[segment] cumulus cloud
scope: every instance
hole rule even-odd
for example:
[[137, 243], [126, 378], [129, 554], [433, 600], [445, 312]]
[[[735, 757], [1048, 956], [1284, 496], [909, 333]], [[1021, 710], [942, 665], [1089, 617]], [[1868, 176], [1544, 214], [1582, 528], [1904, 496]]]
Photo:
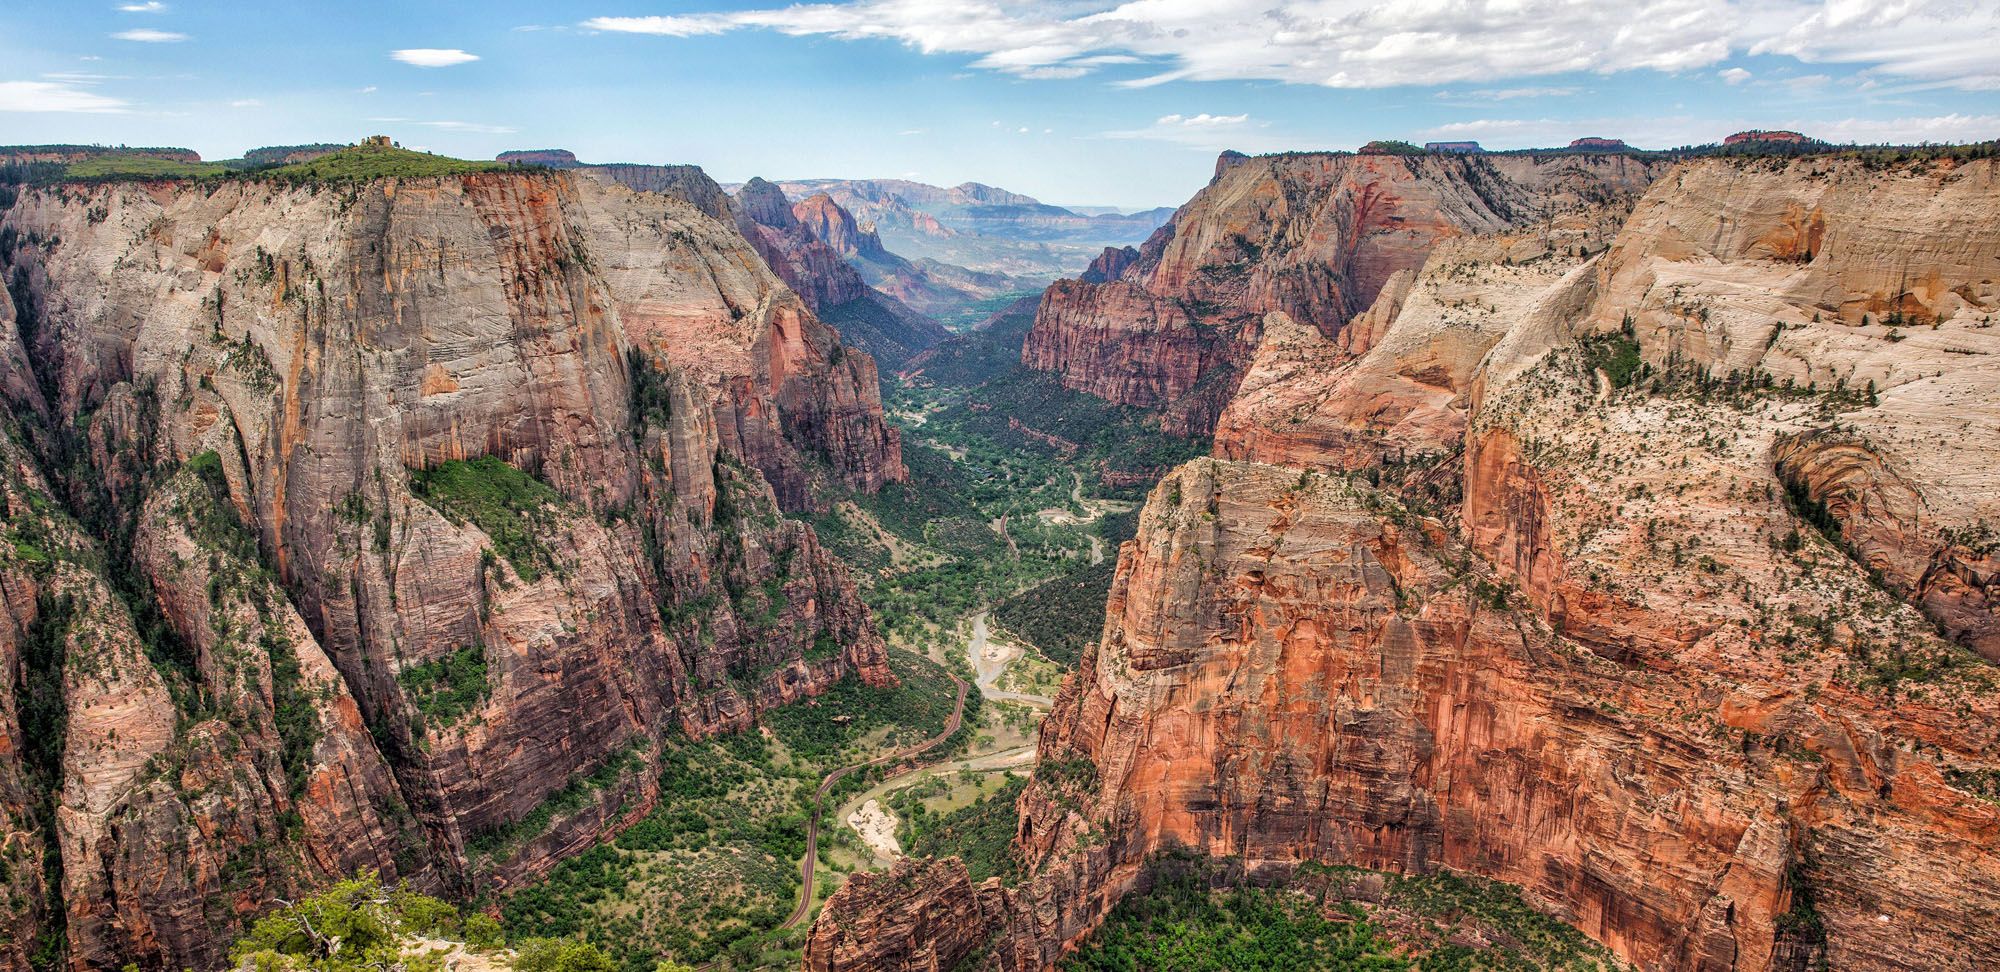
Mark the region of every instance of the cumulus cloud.
[[189, 40], [189, 34], [145, 28], [139, 28], [115, 33], [111, 35], [114, 39], [145, 43], [175, 43]]
[[167, 9], [166, 4], [152, 0], [146, 2], [121, 4], [118, 8], [120, 11], [132, 13], [162, 13]]
[[582, 24], [592, 30], [683, 37], [755, 28], [789, 35], [896, 41], [923, 52], [972, 55], [976, 67], [1023, 77], [1072, 77], [1113, 64], [1150, 63], [1158, 70], [1120, 83], [1140, 87], [1175, 80], [1267, 80], [1345, 88], [1446, 84], [1583, 71], [1606, 73], [1638, 69], [1681, 71], [1711, 67], [1739, 52], [1787, 54], [1807, 62], [1854, 63], [1872, 72], [1972, 88], [2000, 87], [2000, 60], [1990, 53], [2000, 41], [2000, 5], [1951, 0], [1898, 0], [1892, 4], [1837, 0], [1562, 0], [1382, 4], [1371, 0], [1126, 0], [1108, 8], [1059, 0], [853, 0], [667, 16], [595, 17]]
[[1717, 76], [1730, 85], [1739, 85], [1753, 78], [1752, 72], [1739, 67], [1732, 67], [1719, 72]]
[[427, 68], [439, 68], [457, 65], [479, 60], [479, 56], [459, 49], [442, 49], [418, 48], [391, 51], [390, 58], [409, 65]]
[[124, 101], [80, 89], [74, 83], [57, 81], [0, 81], [0, 112], [120, 113], [129, 107]]

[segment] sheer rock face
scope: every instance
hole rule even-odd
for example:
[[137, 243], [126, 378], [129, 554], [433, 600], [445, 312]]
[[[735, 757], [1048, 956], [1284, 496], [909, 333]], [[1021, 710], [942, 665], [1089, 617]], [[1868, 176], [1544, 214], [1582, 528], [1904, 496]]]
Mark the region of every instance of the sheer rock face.
[[900, 859], [887, 874], [855, 874], [834, 895], [839, 913], [856, 917], [852, 922], [818, 922], [812, 928], [804, 967], [810, 972], [873, 972], [896, 969], [949, 972], [986, 944], [995, 916], [1004, 909], [1003, 894], [995, 880], [975, 889], [964, 866], [956, 857], [937, 861]]
[[1241, 370], [1260, 340], [1263, 316], [1277, 311], [1330, 337], [1371, 304], [1396, 273], [1417, 271], [1440, 240], [1552, 222], [1613, 200], [1634, 198], [1654, 175], [1657, 167], [1622, 156], [1499, 157], [1429, 156], [1419, 158], [1299, 154], [1219, 163], [1216, 178], [1146, 243], [1138, 258], [1108, 280], [1061, 282], [1048, 291], [1022, 353], [1024, 364], [1062, 374], [1065, 386], [1115, 402], [1160, 411], [1165, 428], [1187, 434], [1207, 434], [1232, 395]]
[[1266, 317], [1262, 339], [1246, 366], [1239, 388], [1217, 424], [1214, 450], [1218, 456], [1332, 471], [1356, 469], [1457, 449], [1470, 416], [1473, 379], [1488, 350], [1524, 317], [1557, 309], [1540, 307], [1558, 280], [1584, 262], [1577, 254], [1592, 244], [1577, 233], [1561, 232], [1471, 238], [1441, 243], [1420, 271], [1394, 275], [1371, 306], [1332, 339], [1277, 312]]
[[[1043, 724], [1037, 778], [1022, 797], [1017, 842], [1032, 876], [974, 917], [996, 938], [990, 962], [1004, 969], [1048, 968], [1138, 881], [1148, 854], [1173, 847], [1280, 864], [1308, 859], [1416, 872], [1444, 868], [1501, 878], [1644, 970], [1986, 968], [2000, 961], [1999, 677], [1980, 659], [1993, 549], [1977, 526], [1996, 515], [1995, 290], [1978, 266], [2000, 246], [1992, 161], [1868, 170], [1858, 162], [1713, 162], [1686, 163], [1655, 184], [1608, 250], [1529, 264], [1456, 260], [1448, 246], [1342, 342], [1275, 314], [1216, 451], [1283, 464], [1196, 460], [1161, 481], [1119, 560], [1102, 637]], [[1446, 453], [1425, 475], [1460, 478], [1463, 502], [1421, 510], [1348, 474], [1409, 443]], [[1841, 306], [1908, 306], [1921, 304], [1920, 326], [1841, 320]], [[1778, 237], [1812, 239], [1810, 262], [1772, 259]], [[1877, 286], [1902, 279], [1933, 281], [1884, 297]], [[850, 921], [838, 901], [820, 920]]]
[[[66, 711], [61, 756], [42, 769], [16, 745], [0, 763], [0, 812], [13, 814], [23, 855], [60, 854], [63, 888], [36, 889], [40, 866], [10, 869], [7, 942], [31, 943], [62, 907], [71, 963], [81, 968], [216, 966], [225, 942], [274, 898], [363, 866], [428, 887], [503, 889], [590, 844], [656, 798], [648, 741], [674, 729], [698, 735], [747, 726], [759, 711], [815, 693], [848, 673], [887, 684], [882, 646], [846, 573], [803, 524], [780, 518], [771, 480], [800, 497], [817, 467], [865, 487], [902, 473], [867, 355], [846, 351], [729, 226], [678, 200], [562, 175], [509, 173], [312, 190], [247, 182], [211, 187], [121, 185], [26, 194], [4, 218], [16, 249], [0, 256], [23, 306], [0, 327], [0, 383], [21, 436], [7, 446], [10, 524], [19, 535], [58, 538], [0, 548], [1, 650], [43, 660], [11, 671], [55, 671], [32, 712]], [[526, 549], [504, 546], [420, 495], [412, 470], [485, 455], [500, 458], [554, 487], [528, 499]], [[514, 827], [571, 779], [616, 759], [623, 770], [596, 801], [531, 834]], [[448, 708], [436, 684], [453, 658], [471, 680]], [[129, 560], [136, 581], [108, 584], [105, 560]], [[54, 489], [36, 485], [51, 454], [67, 457]], [[76, 665], [47, 670], [53, 643]], [[56, 509], [86, 520], [102, 547]], [[47, 600], [67, 599], [52, 627]]]
[[637, 191], [673, 196], [686, 202], [713, 219], [727, 221], [732, 219], [730, 197], [700, 166], [684, 164], [672, 165], [611, 164], [581, 167], [578, 174], [606, 182], [620, 184]]

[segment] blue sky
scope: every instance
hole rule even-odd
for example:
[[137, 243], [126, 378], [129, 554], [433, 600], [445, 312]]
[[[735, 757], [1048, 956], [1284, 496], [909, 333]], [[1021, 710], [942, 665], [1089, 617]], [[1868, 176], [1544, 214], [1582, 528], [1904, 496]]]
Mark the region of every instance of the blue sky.
[[1216, 152], [1355, 147], [1372, 138], [1477, 139], [1492, 148], [1555, 145], [1597, 134], [1652, 148], [1707, 141], [1746, 127], [1795, 127], [1832, 140], [1967, 140], [2000, 136], [2000, 4], [1984, 0], [1408, 0], [1401, 2], [1226, 0], [883, 0], [814, 4], [715, 2], [464, 3], [0, 0], [0, 143], [60, 141], [182, 145], [219, 159], [262, 144], [354, 140], [377, 131], [434, 151], [481, 159], [508, 148], [567, 147], [589, 161], [696, 162], [717, 178], [906, 177], [945, 185], [978, 180], [1065, 204], [1177, 205], [1208, 179]]

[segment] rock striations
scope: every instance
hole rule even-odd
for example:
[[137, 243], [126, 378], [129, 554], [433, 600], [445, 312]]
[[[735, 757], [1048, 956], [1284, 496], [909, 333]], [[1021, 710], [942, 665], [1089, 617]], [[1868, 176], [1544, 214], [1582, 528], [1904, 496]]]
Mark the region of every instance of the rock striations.
[[1164, 428], [1182, 435], [1206, 435], [1214, 426], [1260, 336], [1264, 315], [1277, 312], [1334, 338], [1350, 318], [1367, 308], [1396, 274], [1416, 272], [1439, 240], [1539, 226], [1639, 194], [1659, 166], [1624, 156], [1520, 156], [1296, 154], [1248, 158], [1228, 153], [1218, 163], [1215, 179], [1150, 238], [1134, 260], [1107, 254], [1082, 280], [1060, 281], [1048, 289], [1022, 353], [1024, 364], [1059, 374], [1066, 386], [1113, 402], [1158, 411]]
[[2000, 289], [2000, 163], [1938, 161], [1882, 165], [1828, 158], [1684, 162], [1656, 180], [1608, 246], [1516, 231], [1448, 244], [1381, 277], [1368, 314], [1329, 334], [1303, 295], [1286, 307], [1261, 306], [1241, 392], [1227, 406], [1214, 457], [1186, 464], [1158, 484], [1120, 558], [1101, 636], [1043, 724], [1036, 778], [1022, 798], [1016, 843], [1029, 877], [967, 890], [956, 860], [903, 864], [898, 882], [856, 882], [831, 899], [807, 946], [809, 970], [941, 968], [957, 958], [1004, 970], [1050, 968], [1168, 849], [1231, 857], [1272, 870], [1307, 861], [1415, 872], [1450, 870], [1500, 878], [1643, 970], [1986, 969], [2000, 962], [2000, 676], [1991, 665], [1996, 521], [2000, 523]]
[[[688, 202], [560, 172], [514, 172], [331, 185], [129, 183], [23, 191], [0, 224], [8, 296], [0, 305], [0, 378], [9, 434], [0, 441], [0, 664], [0, 816], [8, 831], [0, 968], [21, 971], [37, 948], [78, 969], [220, 967], [228, 939], [275, 898], [364, 867], [432, 889], [503, 889], [595, 841], [656, 799], [653, 739], [728, 730], [850, 675], [890, 682], [880, 642], [844, 568], [779, 507], [806, 507], [821, 477], [867, 490], [904, 476], [896, 436], [883, 422], [873, 361], [843, 345], [734, 229]], [[565, 786], [586, 797], [545, 806]]]

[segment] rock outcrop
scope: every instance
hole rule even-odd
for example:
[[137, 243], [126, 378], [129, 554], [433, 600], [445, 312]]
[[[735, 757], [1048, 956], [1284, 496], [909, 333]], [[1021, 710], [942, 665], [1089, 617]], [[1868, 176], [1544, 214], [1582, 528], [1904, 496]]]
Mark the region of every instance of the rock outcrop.
[[1635, 198], [1657, 172], [1657, 165], [1622, 156], [1294, 155], [1220, 160], [1215, 179], [1146, 242], [1138, 257], [1113, 278], [1100, 270], [1089, 280], [1060, 282], [1049, 289], [1023, 352], [1024, 364], [1061, 375], [1064, 386], [1121, 404], [1156, 410], [1164, 427], [1179, 434], [1205, 435], [1213, 429], [1259, 339], [1264, 315], [1277, 312], [1334, 338], [1349, 319], [1366, 309], [1396, 274], [1417, 272], [1440, 240], [1555, 223], [1580, 211]]
[[[882, 645], [844, 568], [779, 507], [809, 504], [815, 475], [867, 489], [902, 475], [896, 439], [883, 423], [872, 360], [849, 348], [773, 275], [733, 227], [680, 200], [559, 173], [508, 172], [339, 186], [129, 184], [25, 190], [0, 223], [9, 298], [0, 335], [9, 543], [0, 552], [0, 651], [11, 655], [0, 806], [10, 825], [4, 967], [53, 939], [76, 968], [219, 966], [226, 942], [272, 900], [363, 866], [429, 888], [503, 890], [597, 840], [657, 798], [653, 740], [745, 728], [761, 713], [851, 676], [889, 683]], [[594, 773], [595, 798], [537, 814], [553, 793]]]
[[884, 874], [858, 874], [844, 884], [827, 905], [827, 909], [855, 920], [814, 923], [807, 949], [807, 972], [874, 972], [891, 968], [939, 972], [955, 968], [986, 945], [997, 916], [1004, 912], [1004, 894], [994, 882], [975, 888], [964, 865], [956, 857], [934, 862], [904, 858]]
[[[1268, 869], [1308, 861], [1410, 872], [1452, 870], [1501, 879], [1643, 970], [1982, 969], [2000, 961], [2000, 681], [1984, 650], [2000, 438], [1992, 269], [2000, 241], [1994, 161], [1869, 165], [1857, 159], [1686, 162], [1656, 182], [1611, 243], [1509, 261], [1518, 233], [1443, 247], [1406, 284], [1385, 285], [1370, 318], [1332, 335], [1274, 312], [1216, 450], [1268, 461], [1196, 460], [1158, 484], [1119, 560], [1102, 636], [1043, 724], [1036, 778], [1022, 798], [1016, 843], [1030, 877], [976, 889], [970, 919], [995, 941], [982, 961], [1001, 970], [1050, 968], [1167, 849], [1231, 857]], [[900, 896], [882, 886], [829, 906], [820, 922], [864, 927], [867, 915], [964, 910], [956, 895]], [[949, 861], [912, 865], [911, 887], [954, 886]], [[892, 968], [926, 944], [907, 941], [881, 957]]]
[[588, 177], [625, 186], [636, 191], [656, 193], [681, 199], [713, 219], [727, 221], [733, 219], [729, 195], [698, 166], [685, 164], [674, 165], [610, 164], [585, 166], [579, 169], [579, 173]]

